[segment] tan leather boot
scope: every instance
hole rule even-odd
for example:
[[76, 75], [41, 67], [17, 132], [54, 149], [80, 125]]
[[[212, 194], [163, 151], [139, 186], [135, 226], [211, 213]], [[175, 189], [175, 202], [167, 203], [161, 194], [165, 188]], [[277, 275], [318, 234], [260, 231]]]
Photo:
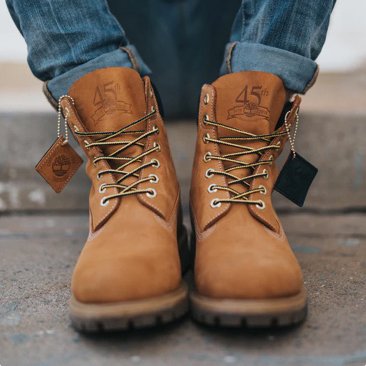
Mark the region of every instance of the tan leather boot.
[[282, 82], [277, 76], [262, 72], [239, 72], [221, 77], [211, 85], [204, 85], [201, 94], [198, 124], [198, 133], [191, 188], [191, 202], [192, 218], [195, 235], [195, 289], [191, 297], [194, 318], [203, 323], [230, 326], [256, 326], [287, 325], [301, 321], [306, 315], [306, 296], [300, 267], [290, 247], [280, 222], [272, 206], [271, 195], [277, 174], [274, 162], [282, 150], [287, 138], [284, 118], [287, 111], [288, 126], [292, 125], [295, 120], [300, 101], [298, 96], [288, 108], [284, 108], [287, 100], [286, 92]]
[[178, 183], [170, 152], [166, 133], [152, 85], [148, 77], [141, 78], [137, 72], [128, 68], [112, 67], [91, 72], [73, 84], [68, 93], [74, 102], [68, 96], [61, 100], [63, 114], [67, 117], [69, 125], [88, 158], [86, 171], [91, 180], [90, 201], [90, 231], [89, 236], [77, 262], [72, 279], [71, 319], [76, 328], [87, 331], [118, 329], [149, 326], [170, 321], [183, 315], [187, 309], [187, 288], [181, 279], [185, 264], [181, 265], [180, 256], [184, 258], [186, 247], [186, 236], [180, 212], [180, 196]]

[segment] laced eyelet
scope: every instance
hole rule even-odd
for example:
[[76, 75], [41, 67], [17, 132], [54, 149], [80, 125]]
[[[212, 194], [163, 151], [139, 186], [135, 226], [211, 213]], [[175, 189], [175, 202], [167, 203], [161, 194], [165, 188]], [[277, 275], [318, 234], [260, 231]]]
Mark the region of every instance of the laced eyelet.
[[260, 200], [256, 205], [257, 208], [262, 210], [265, 209], [266, 205], [265, 205], [264, 201]]
[[96, 175], [97, 180], [100, 180], [101, 178], [98, 172]]
[[216, 198], [212, 200], [210, 204], [212, 208], [217, 208], [221, 206], [221, 202], [217, 200], [219, 199]]
[[149, 198], [153, 198], [156, 197], [157, 193], [156, 190], [151, 188], [150, 190], [149, 188], [149, 192], [146, 192], [146, 196]]
[[269, 158], [270, 161], [273, 161], [273, 155], [270, 155]]
[[156, 142], [155, 143], [154, 141], [153, 146], [155, 149], [157, 146], [157, 150], [156, 151], [160, 152], [161, 150], [160, 144]]
[[207, 141], [208, 138], [209, 140], [210, 136], [208, 133], [206, 133], [203, 138], [204, 143], [206, 144], [210, 141]]
[[207, 154], [206, 152], [203, 159], [205, 163], [206, 162], [207, 162], [211, 160], [210, 156], [213, 154], [211, 152], [207, 152]]
[[93, 155], [92, 160], [93, 158], [92, 163], [95, 168], [97, 165], [95, 161], [96, 157], [94, 156]]
[[84, 144], [85, 148], [89, 150], [91, 148], [86, 145], [89, 145], [89, 142], [86, 140], [84, 140]]
[[280, 140], [275, 144], [280, 147], [281, 147], [281, 141]]
[[205, 114], [203, 119], [203, 123], [206, 124], [208, 123], [206, 122], [210, 119], [209, 118], [208, 114]]
[[99, 193], [103, 194], [104, 193], [106, 192], [106, 188], [104, 183], [100, 185], [99, 188]]
[[155, 131], [157, 135], [158, 133], [159, 135], [160, 131], [157, 125], [154, 125], [153, 128]]
[[153, 96], [153, 90], [151, 87], [149, 90], [149, 95], [151, 99]]
[[75, 132], [79, 132], [79, 128], [75, 125], [73, 125], [73, 128]]
[[104, 207], [108, 205], [109, 204], [109, 200], [104, 198], [102, 198], [100, 202], [100, 205]]
[[206, 178], [212, 178], [213, 176], [213, 171], [215, 171], [211, 168], [210, 168], [206, 170], [205, 175]]
[[155, 159], [153, 159], [151, 160], [152, 166], [155, 168], [159, 168], [160, 166], [160, 164], [159, 160]]
[[203, 101], [206, 106], [209, 102], [210, 98], [209, 99], [209, 94], [206, 94], [204, 97]]
[[269, 178], [269, 174], [267, 169], [264, 169], [262, 173], [263, 175], [264, 173], [263, 177], [264, 179], [268, 179]]
[[159, 177], [157, 175], [153, 174], [149, 174], [150, 179], [151, 177], [150, 182], [155, 184], [159, 182]]
[[151, 106], [151, 112], [155, 112], [155, 107], [153, 106]]
[[212, 184], [208, 186], [208, 192], [211, 193], [217, 192], [216, 184]]
[[264, 195], [267, 194], [267, 190], [265, 186], [261, 185], [260, 184], [258, 188], [261, 189], [260, 193]]

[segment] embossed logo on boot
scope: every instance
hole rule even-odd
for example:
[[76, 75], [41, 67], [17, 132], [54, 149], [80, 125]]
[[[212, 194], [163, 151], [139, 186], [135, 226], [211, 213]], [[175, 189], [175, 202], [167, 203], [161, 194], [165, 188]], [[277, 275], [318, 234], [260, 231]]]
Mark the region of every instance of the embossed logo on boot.
[[268, 120], [270, 115], [269, 109], [262, 105], [262, 98], [268, 96], [269, 94], [268, 90], [264, 88], [260, 85], [249, 87], [247, 84], [237, 97], [236, 99], [237, 105], [233, 107], [228, 110], [228, 119], [237, 118], [260, 117], [264, 118]]
[[121, 89], [120, 84], [112, 81], [98, 86], [95, 91], [93, 103], [96, 109], [92, 117], [96, 123], [103, 119], [106, 115], [110, 115], [116, 112], [120, 112], [128, 114], [132, 114], [131, 104], [127, 103], [121, 99], [120, 95]]
[[52, 163], [52, 170], [53, 172], [56, 177], [62, 177], [66, 175], [67, 174], [71, 167], [71, 160], [65, 155], [60, 155], [56, 156]]

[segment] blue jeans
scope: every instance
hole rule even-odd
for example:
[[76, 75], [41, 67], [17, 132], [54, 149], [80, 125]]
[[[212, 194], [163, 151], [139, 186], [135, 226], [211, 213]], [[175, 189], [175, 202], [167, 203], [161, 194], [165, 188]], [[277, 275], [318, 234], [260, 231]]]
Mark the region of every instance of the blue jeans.
[[[258, 70], [277, 74], [284, 82], [288, 90], [303, 94], [313, 83], [317, 74], [317, 65], [315, 61], [324, 43], [331, 13], [336, 0], [282, 0], [245, 0], [233, 2], [229, 5], [225, 2], [208, 0], [206, 9], [202, 8], [205, 0], [182, 0], [178, 1], [154, 0], [154, 6], [148, 7], [149, 1], [144, 6], [136, 5], [149, 11], [149, 15], [158, 24], [164, 21], [169, 29], [166, 35], [177, 34], [177, 21], [172, 18], [186, 16], [188, 20], [185, 34], [192, 34], [189, 42], [177, 38], [178, 47], [183, 49], [196, 48], [188, 55], [192, 61], [200, 46], [200, 42], [208, 42], [210, 46], [214, 45], [221, 25], [217, 23], [227, 9], [234, 4], [239, 7], [232, 27], [230, 39], [227, 43], [221, 74], [246, 70]], [[24, 37], [28, 47], [28, 63], [35, 77], [48, 82], [48, 87], [55, 99], [67, 92], [72, 83], [90, 71], [100, 68], [114, 66], [134, 67], [143, 75], [151, 73], [134, 46], [129, 41], [124, 30], [110, 11], [106, 0], [80, 1], [66, 0], [6, 0], [10, 12], [18, 28]], [[170, 40], [159, 40], [159, 58], [169, 58], [169, 53], [164, 47]], [[194, 71], [198, 73], [209, 67], [212, 59], [203, 57], [200, 68]], [[140, 28], [141, 18], [132, 19], [137, 26], [136, 32]], [[203, 29], [210, 29], [208, 37], [202, 40]], [[203, 11], [207, 12], [208, 8], [211, 13], [209, 18], [203, 16]], [[154, 45], [148, 44], [145, 51], [151, 50]], [[174, 72], [173, 68], [165, 72]]]

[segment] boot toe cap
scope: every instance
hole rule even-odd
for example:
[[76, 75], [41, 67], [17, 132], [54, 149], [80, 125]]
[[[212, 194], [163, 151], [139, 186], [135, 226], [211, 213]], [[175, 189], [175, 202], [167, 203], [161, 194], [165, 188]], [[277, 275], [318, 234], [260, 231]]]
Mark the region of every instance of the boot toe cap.
[[200, 294], [210, 297], [216, 298], [239, 299], [255, 299], [276, 298], [290, 296], [297, 294], [302, 290], [303, 282], [301, 270], [295, 257], [287, 255], [283, 256], [267, 254], [231, 252], [222, 253], [211, 253], [203, 258], [204, 263], [201, 262], [199, 257], [196, 263], [196, 271], [195, 280], [197, 289]]
[[162, 256], [157, 252], [147, 258], [146, 256], [122, 256], [117, 255], [110, 257], [89, 259], [84, 261], [85, 257], [79, 260], [74, 272], [72, 282], [72, 292], [74, 297], [79, 301], [85, 303], [97, 303], [116, 302], [143, 299], [163, 295], [178, 288], [180, 283], [180, 274], [179, 265], [174, 261], [163, 263], [161, 260]]

